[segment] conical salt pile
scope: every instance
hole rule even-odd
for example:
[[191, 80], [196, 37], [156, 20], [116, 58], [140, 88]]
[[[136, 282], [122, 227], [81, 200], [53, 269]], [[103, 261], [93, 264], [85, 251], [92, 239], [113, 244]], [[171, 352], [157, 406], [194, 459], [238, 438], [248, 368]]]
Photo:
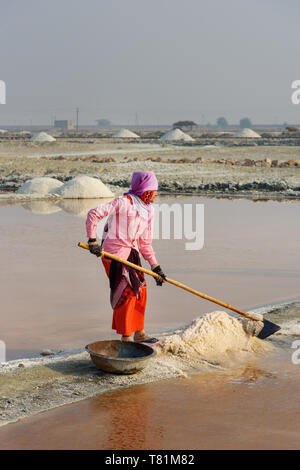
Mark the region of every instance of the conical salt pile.
[[161, 141], [186, 141], [184, 142], [190, 141], [194, 141], [194, 139], [190, 136], [179, 129], [174, 129], [169, 131], [160, 138]]
[[261, 138], [261, 136], [257, 133], [251, 129], [247, 128], [245, 128], [241, 130], [234, 134], [234, 137], [243, 138]]
[[71, 199], [83, 199], [113, 197], [114, 195], [106, 185], [99, 179], [87, 176], [78, 176], [68, 181], [56, 191], [51, 191], [62, 198]]
[[131, 131], [127, 129], [120, 129], [120, 130], [116, 132], [113, 136], [115, 138], [139, 138], [140, 136]]
[[63, 184], [62, 182], [54, 178], [48, 177], [38, 177], [28, 180], [18, 189], [17, 194], [49, 194], [59, 189]]
[[56, 139], [50, 135], [45, 132], [41, 132], [36, 135], [32, 136], [30, 140], [36, 142], [52, 142], [56, 141]]

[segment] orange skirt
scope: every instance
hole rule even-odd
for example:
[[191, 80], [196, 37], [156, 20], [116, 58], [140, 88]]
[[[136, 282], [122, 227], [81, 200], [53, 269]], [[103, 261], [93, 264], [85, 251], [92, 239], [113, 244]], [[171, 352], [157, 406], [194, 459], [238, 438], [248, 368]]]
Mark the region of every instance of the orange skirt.
[[[139, 331], [144, 329], [144, 316], [146, 307], [147, 295], [147, 290], [146, 286], [140, 288], [140, 295], [138, 300], [131, 286], [127, 285], [122, 294], [113, 312], [112, 329], [116, 330], [117, 333], [125, 336], [129, 336], [134, 332]], [[110, 261], [102, 258], [102, 261], [107, 275], [109, 278]]]

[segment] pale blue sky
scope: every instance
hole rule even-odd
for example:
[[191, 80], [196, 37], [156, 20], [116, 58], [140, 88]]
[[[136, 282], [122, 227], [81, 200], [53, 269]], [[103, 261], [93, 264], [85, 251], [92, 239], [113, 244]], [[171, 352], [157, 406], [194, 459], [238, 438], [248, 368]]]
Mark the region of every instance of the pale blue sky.
[[299, 25], [300, 3], [296, 0], [127, 0], [0, 0], [0, 79], [7, 83], [7, 105], [0, 105], [0, 124], [50, 123], [54, 115], [58, 119], [74, 119], [76, 106], [80, 107], [80, 121], [84, 124], [93, 124], [96, 118], [107, 118], [116, 124], [135, 124], [135, 112], [141, 124], [167, 124], [179, 119], [192, 119], [199, 123], [214, 122], [218, 116], [224, 115], [230, 122], [238, 122], [241, 117], [248, 116], [256, 123], [300, 122], [300, 107], [291, 103], [291, 82], [300, 78], [299, 59]]

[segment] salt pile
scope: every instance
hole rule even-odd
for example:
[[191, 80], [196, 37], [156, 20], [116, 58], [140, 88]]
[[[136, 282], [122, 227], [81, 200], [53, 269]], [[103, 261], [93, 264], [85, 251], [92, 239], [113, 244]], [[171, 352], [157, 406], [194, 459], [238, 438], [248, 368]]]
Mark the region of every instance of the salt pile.
[[17, 194], [38, 194], [43, 195], [52, 193], [59, 189], [64, 184], [58, 180], [54, 178], [46, 177], [38, 177], [27, 181], [18, 189]]
[[169, 131], [160, 138], [161, 141], [194, 141], [194, 139], [190, 136], [179, 129], [174, 129]]
[[234, 134], [234, 137], [243, 138], [261, 138], [261, 136], [257, 133], [251, 129], [247, 128], [245, 128], [241, 130]]
[[140, 138], [140, 136], [133, 132], [127, 129], [120, 129], [120, 130], [116, 132], [113, 136], [115, 138]]
[[7, 130], [1, 129], [0, 130], [0, 134], [8, 133], [7, 132]]
[[198, 365], [202, 362], [224, 366], [229, 366], [234, 362], [239, 362], [244, 360], [254, 354], [261, 354], [274, 348], [269, 343], [261, 340], [254, 336], [248, 335], [242, 321], [229, 315], [223, 311], [216, 311], [204, 315], [191, 322], [187, 327], [175, 334], [163, 338], [156, 347], [158, 353], [163, 354], [170, 354], [185, 361], [191, 365]]
[[39, 142], [52, 142], [56, 141], [56, 139], [50, 135], [45, 132], [41, 132], [31, 137], [30, 141]]
[[93, 178], [88, 176], [79, 176], [72, 179], [67, 182], [56, 191], [51, 193], [67, 199], [75, 199], [94, 198], [98, 198], [113, 197], [114, 195], [107, 186], [104, 185], [100, 179]]

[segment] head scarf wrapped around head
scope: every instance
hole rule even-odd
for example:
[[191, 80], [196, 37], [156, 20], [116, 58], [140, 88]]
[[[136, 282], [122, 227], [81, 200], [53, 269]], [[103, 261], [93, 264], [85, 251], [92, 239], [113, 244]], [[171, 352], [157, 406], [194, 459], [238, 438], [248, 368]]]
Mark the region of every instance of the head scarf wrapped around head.
[[146, 191], [157, 191], [158, 187], [158, 182], [154, 172], [150, 171], [146, 171], [144, 172], [134, 172], [132, 176], [131, 187], [130, 191], [126, 194], [131, 194], [136, 196], [140, 196]]
[[141, 196], [149, 192], [157, 191], [158, 187], [158, 182], [155, 175], [153, 171], [147, 171], [145, 172], [134, 172], [132, 176], [131, 187], [128, 193], [123, 194], [131, 198], [133, 204], [135, 208], [141, 217], [151, 222], [153, 215], [149, 203], [144, 201]]

